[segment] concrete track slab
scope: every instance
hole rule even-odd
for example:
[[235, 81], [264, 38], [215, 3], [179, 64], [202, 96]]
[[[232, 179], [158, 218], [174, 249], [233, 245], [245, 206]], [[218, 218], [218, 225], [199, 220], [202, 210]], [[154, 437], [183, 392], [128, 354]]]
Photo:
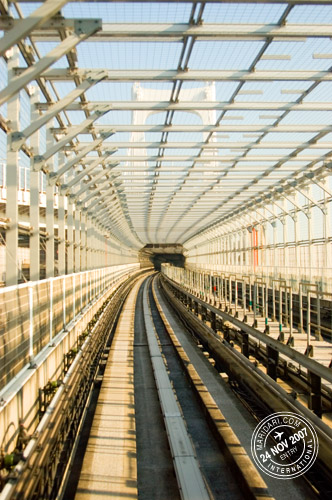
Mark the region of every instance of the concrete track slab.
[[127, 299], [126, 307], [120, 317], [111, 347], [99, 396], [89, 440], [84, 458], [82, 469], [75, 500], [90, 500], [103, 498], [118, 498], [131, 500], [137, 498], [136, 428], [135, 423], [134, 394], [134, 361], [133, 363], [135, 299], [139, 284], [136, 284]]

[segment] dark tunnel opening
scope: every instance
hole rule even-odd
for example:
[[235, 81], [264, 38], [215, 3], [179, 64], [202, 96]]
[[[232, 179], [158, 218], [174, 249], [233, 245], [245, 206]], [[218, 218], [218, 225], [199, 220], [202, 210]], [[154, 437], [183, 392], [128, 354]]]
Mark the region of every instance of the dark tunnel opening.
[[161, 264], [165, 263], [169, 263], [175, 266], [180, 267], [184, 267], [185, 263], [185, 258], [183, 254], [170, 254], [164, 253], [166, 254], [155, 254], [151, 256], [151, 260], [154, 266], [155, 270], [160, 271], [161, 269]]

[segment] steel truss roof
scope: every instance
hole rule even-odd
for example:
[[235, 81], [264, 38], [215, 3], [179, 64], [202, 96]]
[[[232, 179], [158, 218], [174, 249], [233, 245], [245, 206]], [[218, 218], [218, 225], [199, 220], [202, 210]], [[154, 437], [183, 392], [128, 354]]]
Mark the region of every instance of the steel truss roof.
[[[6, 51], [17, 44], [21, 52], [21, 62], [10, 85], [0, 89], [0, 105], [4, 105], [15, 94], [32, 83], [41, 88], [35, 104], [41, 118], [22, 130], [11, 131], [13, 148], [34, 157], [34, 167], [47, 173], [49, 183], [58, 185], [61, 193], [90, 215], [127, 246], [138, 248], [150, 243], [190, 244], [191, 240], [219, 221], [226, 222], [255, 203], [259, 206], [265, 196], [278, 196], [281, 188], [302, 185], [318, 168], [320, 177], [329, 171], [332, 151], [332, 43], [331, 39], [332, 7], [330, 0], [229, 0], [227, 4], [215, 1], [140, 2], [140, 22], [132, 22], [130, 10], [136, 3], [105, 1], [86, 2], [58, 0], [38, 2], [15, 1], [10, 8], [6, 0], [0, 0], [0, 29], [5, 33], [0, 40], [0, 55], [6, 56]], [[29, 149], [28, 138], [46, 124], [55, 138], [55, 145], [42, 155]], [[54, 171], [47, 162], [61, 150], [68, 158]]]

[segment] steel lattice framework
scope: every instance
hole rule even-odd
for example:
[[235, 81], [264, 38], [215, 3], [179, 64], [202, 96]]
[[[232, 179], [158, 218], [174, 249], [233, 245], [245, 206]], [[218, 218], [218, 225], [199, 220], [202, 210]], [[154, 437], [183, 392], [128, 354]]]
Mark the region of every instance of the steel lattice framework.
[[[332, 195], [326, 178], [331, 170], [332, 138], [332, 17], [330, 0], [253, 1], [203, 2], [101, 2], [69, 2], [65, 0], [48, 0], [38, 3], [0, 0], [1, 55], [8, 71], [8, 80], [0, 89], [0, 126], [7, 135], [7, 200], [12, 199], [18, 182], [16, 172], [19, 156], [23, 154], [31, 160], [30, 193], [30, 227], [40, 226], [35, 208], [40, 172], [46, 175], [46, 226], [54, 225], [54, 209], [47, 207], [57, 194], [59, 238], [65, 231], [60, 215], [66, 213], [67, 239], [90, 225], [112, 238], [116, 245], [136, 251], [148, 244], [182, 244], [189, 250], [234, 229], [270, 222], [318, 207], [325, 213]], [[7, 246], [14, 255], [19, 217], [14, 203], [6, 203]], [[23, 125], [20, 116], [20, 95], [27, 92], [31, 103], [31, 120]], [[311, 195], [307, 188], [314, 183], [322, 189], [322, 200]], [[88, 244], [80, 235], [68, 255]], [[40, 135], [46, 130], [46, 148], [40, 149]], [[296, 201], [295, 194], [306, 198], [303, 204]], [[52, 251], [49, 247], [48, 262], [52, 262]], [[330, 228], [324, 236], [330, 242]], [[291, 209], [284, 204], [289, 198]]]

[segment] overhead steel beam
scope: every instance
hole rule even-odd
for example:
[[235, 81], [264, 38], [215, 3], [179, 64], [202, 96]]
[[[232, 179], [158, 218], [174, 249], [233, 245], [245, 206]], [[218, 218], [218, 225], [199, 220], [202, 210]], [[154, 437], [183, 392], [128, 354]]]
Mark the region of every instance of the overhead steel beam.
[[[266, 142], [256, 143], [248, 140], [247, 142], [230, 142], [226, 141], [222, 142], [212, 142], [207, 143], [203, 142], [169, 142], [165, 143], [157, 142], [112, 142], [112, 145], [118, 149], [123, 149], [128, 148], [132, 150], [137, 149], [155, 149], [161, 147], [164, 149], [183, 149], [187, 148], [192, 149], [237, 149], [235, 150], [244, 149], [244, 150], [251, 149], [295, 149], [299, 147], [309, 149], [325, 149], [332, 150], [332, 142], [323, 143], [323, 142], [312, 143], [306, 142]], [[202, 161], [205, 157], [201, 156]]]
[[[103, 23], [103, 30], [93, 35], [88, 41], [142, 41], [146, 39], [157, 41], [169, 40], [176, 41], [182, 41], [184, 37], [192, 36], [197, 40], [264, 40], [268, 37], [273, 38], [302, 40], [308, 37], [330, 37], [330, 24], [325, 24], [301, 25], [301, 24], [281, 26], [277, 24], [239, 24], [207, 23], [199, 25], [194, 25], [187, 23], [175, 23], [171, 24], [159, 23], [127, 23], [119, 24]], [[6, 31], [11, 30], [5, 36], [15, 30], [23, 31], [23, 36], [15, 41], [8, 48], [19, 40], [30, 34], [34, 41], [56, 41], [60, 38], [57, 30], [72, 28], [76, 19], [69, 19], [56, 18], [49, 20], [50, 16], [41, 20], [42, 25], [38, 25], [38, 19], [34, 22], [30, 17], [23, 20], [9, 18], [0, 20], [0, 30]], [[58, 4], [64, 4], [69, 0], [58, 0]], [[22, 23], [28, 19], [30, 23]], [[49, 0], [52, 5], [55, 1]], [[14, 32], [11, 37], [14, 38]]]
[[96, 111], [79, 125], [71, 128], [66, 136], [58, 142], [52, 147], [48, 149], [43, 155], [37, 156], [35, 158], [34, 168], [41, 170], [46, 161], [53, 156], [65, 146], [69, 142], [82, 132], [85, 128], [92, 124], [95, 120], [99, 118], [106, 113], [102, 111]]
[[[108, 133], [97, 139], [83, 148], [76, 156], [67, 162], [61, 164], [56, 172], [49, 172], [49, 184], [57, 184], [62, 176], [69, 170], [79, 164], [82, 159], [92, 151], [98, 148], [103, 141], [113, 134], [113, 130], [110, 130]], [[115, 151], [111, 149], [110, 154], [111, 154]]]
[[305, 176], [306, 177], [313, 183], [320, 187], [331, 199], [332, 197], [332, 191], [329, 190], [323, 183], [319, 181], [314, 178], [315, 176], [314, 172], [308, 172], [310, 173], [306, 173]]
[[[301, 5], [323, 5], [330, 4], [331, 0], [228, 0], [227, 4], [228, 3], [235, 3], [257, 4], [261, 3], [266, 4], [278, 4]], [[12, 3], [40, 3], [40, 0], [12, 0]], [[182, 3], [195, 4], [200, 4], [203, 2], [200, 0], [182, 0]], [[132, 3], [150, 3], [152, 0], [131, 0]], [[109, 3], [109, 0], [93, 0], [97, 3]], [[91, 0], [69, 0], [72, 2], [91, 2]], [[209, 0], [209, 3], [220, 3], [220, 0]], [[169, 0], [157, 0], [161, 3], [165, 2], [169, 4]], [[126, 0], [119, 0], [122, 1]]]
[[4, 55], [6, 51], [21, 40], [28, 36], [31, 31], [41, 26], [64, 6], [69, 0], [47, 0], [27, 18], [23, 19], [15, 20], [14, 26], [0, 39], [0, 56]]
[[[107, 104], [110, 110], [117, 111], [138, 110], [161, 111], [187, 111], [208, 110], [226, 111], [239, 110], [253, 110], [264, 111], [268, 110], [279, 111], [332, 111], [332, 102], [304, 102], [300, 103], [294, 102], [238, 102], [202, 101], [182, 101], [174, 103], [167, 101], [112, 101]], [[70, 104], [66, 107], [67, 111], [79, 111], [86, 110], [93, 111], [101, 107], [105, 107], [106, 102], [100, 102], [99, 101], [84, 103], [77, 102]], [[39, 103], [36, 108], [43, 110], [52, 106], [48, 103]]]
[[97, 195], [98, 196], [100, 197], [101, 192], [103, 188], [104, 188], [114, 180], [115, 179], [106, 179], [103, 183], [88, 193], [85, 198], [81, 199], [76, 201], [76, 205], [79, 206], [84, 205], [92, 198]]
[[57, 114], [65, 109], [67, 105], [83, 94], [87, 90], [103, 79], [106, 75], [105, 71], [93, 73], [77, 87], [73, 90], [65, 97], [55, 103], [51, 103], [46, 112], [22, 131], [17, 131], [12, 133], [12, 147], [16, 150], [20, 149], [25, 142], [25, 140], [38, 130]]
[[[76, 22], [78, 18], [65, 18], [60, 15], [55, 15], [54, 17], [50, 18], [43, 19], [43, 24], [29, 31], [27, 36], [33, 37], [34, 41], [38, 41], [39, 36], [42, 40], [40, 41], [59, 41], [59, 30], [73, 30]], [[9, 16], [4, 16], [0, 18], [0, 31], [8, 32], [13, 29], [19, 29], [20, 23], [24, 20], [29, 18], [21, 19], [16, 19]], [[65, 0], [64, 4], [67, 3], [71, 0]], [[56, 3], [51, 0], [50, 1], [52, 3]]]
[[103, 192], [100, 196], [101, 197], [96, 197], [88, 206], [83, 208], [83, 211], [86, 211], [88, 216], [92, 216], [92, 210], [97, 204], [98, 206], [98, 210], [103, 209], [106, 203], [107, 204], [108, 204], [113, 200], [117, 199], [117, 196], [115, 192], [113, 187], [110, 187], [109, 189]]
[[323, 214], [326, 214], [326, 207], [324, 206], [324, 202], [318, 203], [320, 202], [315, 201], [312, 197], [305, 192], [299, 187], [298, 186], [296, 181], [290, 181], [292, 182], [288, 182], [287, 186], [289, 186], [297, 191], [308, 200], [311, 204], [315, 206], [321, 210]]
[[[278, 71], [258, 70], [253, 72], [246, 70], [187, 70], [187, 71], [163, 69], [159, 70], [150, 70], [107, 70], [107, 81], [121, 81], [125, 82], [148, 81], [231, 81], [241, 82], [242, 81], [323, 81], [332, 81], [332, 73], [328, 71], [288, 70]], [[88, 71], [92, 71], [87, 69], [78, 69], [73, 72], [65, 68], [44, 70], [40, 75], [47, 80], [54, 80], [63, 81], [72, 80], [74, 76], [78, 76], [84, 79]], [[17, 68], [15, 72], [18, 79], [25, 69], [23, 68]]]
[[[66, 184], [62, 184], [60, 188], [62, 194], [69, 194], [72, 187], [79, 183], [82, 179], [88, 175], [91, 175], [91, 172], [99, 165], [104, 165], [107, 159], [110, 155], [111, 153], [107, 154], [105, 154], [101, 157], [99, 157], [90, 165], [77, 174], [76, 172], [71, 180], [71, 181]], [[111, 166], [114, 168], [119, 163], [113, 163], [115, 164]]]
[[[275, 186], [271, 186], [270, 191], [261, 193], [259, 193], [256, 197], [265, 199], [266, 203], [270, 203], [275, 205], [283, 212], [287, 215], [290, 215], [292, 218], [291, 212], [287, 212], [282, 206], [277, 203], [276, 197], [281, 198], [282, 188], [277, 191]], [[213, 222], [214, 226], [218, 227], [234, 217], [234, 210], [232, 210], [231, 215], [227, 214], [223, 215]], [[332, 168], [332, 164], [331, 162], [321, 167], [317, 168], [313, 171], [310, 171], [309, 174], [313, 174], [318, 177], [323, 174], [325, 174], [327, 170]], [[240, 215], [246, 208], [246, 202], [239, 207], [235, 211], [236, 216]], [[199, 235], [201, 238], [205, 234], [205, 230], [202, 230]], [[299, 210], [305, 213], [303, 207], [296, 206]], [[303, 182], [307, 182], [306, 181], [305, 175], [302, 179]], [[210, 224], [206, 230], [207, 231], [212, 228]], [[195, 240], [195, 236], [188, 238]], [[299, 186], [303, 183], [299, 182]], [[294, 204], [291, 200], [292, 205], [295, 206]], [[260, 200], [258, 204], [261, 204]]]
[[77, 192], [69, 194], [69, 199], [73, 201], [78, 200], [80, 195], [86, 192], [89, 192], [90, 188], [91, 187], [97, 184], [100, 179], [106, 176], [107, 180], [112, 180], [107, 176], [110, 172], [111, 168], [103, 168], [102, 170], [95, 174], [89, 182], [81, 184], [81, 187]]
[[87, 20], [77, 20], [74, 33], [63, 40], [59, 45], [30, 67], [21, 69], [12, 80], [11, 84], [4, 88], [0, 93], [0, 106], [4, 103], [32, 81], [41, 76], [44, 71], [66, 54], [82, 41], [88, 38], [93, 33], [102, 28], [101, 20], [95, 19]]
[[[122, 208], [121, 206], [115, 207], [110, 207], [108, 206], [97, 212], [95, 216], [101, 221], [108, 220], [106, 219], [111, 220], [113, 219], [113, 223], [115, 224], [122, 225], [126, 222], [124, 217]], [[118, 220], [117, 218], [117, 214], [119, 214], [120, 212], [122, 216], [122, 220]], [[112, 208], [112, 211], [110, 211], [110, 208]]]
[[[263, 41], [267, 38], [287, 39], [291, 39], [295, 41], [304, 40], [308, 37], [330, 37], [331, 33], [329, 24], [319, 24], [305, 25], [297, 24], [281, 26], [277, 24], [230, 24], [204, 23], [200, 25], [185, 23], [119, 23], [113, 24], [104, 22], [102, 31], [91, 38], [91, 41], [108, 41], [112, 42], [119, 41], [125, 42], [126, 41], [182, 41], [186, 37], [193, 37], [197, 40], [238, 40]], [[52, 41], [56, 40], [55, 26], [49, 23], [32, 34], [34, 41]]]
[[296, 157], [287, 155], [281, 157], [279, 155], [243, 157], [236, 155], [210, 156], [205, 156], [199, 157], [191, 155], [185, 156], [176, 155], [158, 156], [140, 155], [142, 156], [129, 155], [120, 155], [115, 157], [116, 160], [120, 162], [128, 162], [130, 163], [151, 161], [166, 162], [188, 161], [196, 163], [207, 163], [211, 162], [220, 163], [228, 163], [236, 161], [247, 162], [276, 162], [280, 161], [297, 162], [324, 161], [328, 158], [324, 156], [308, 156], [310, 155]]
[[[275, 126], [272, 124], [267, 125], [261, 124], [252, 124], [240, 125], [226, 124], [223, 121], [223, 124], [218, 126], [212, 125], [188, 125], [184, 124], [180, 125], [156, 125], [116, 124], [112, 126], [115, 132], [201, 132], [211, 132], [224, 133], [235, 132], [262, 133], [268, 132], [277, 133], [281, 132], [288, 133], [292, 133], [296, 132], [303, 133], [309, 132], [316, 133], [327, 133], [332, 131], [332, 125], [320, 124], [302, 124], [286, 125], [278, 124]], [[104, 132], [111, 126], [102, 125], [94, 125], [93, 130], [97, 132]], [[66, 129], [55, 128], [51, 129], [55, 133], [59, 133]]]

